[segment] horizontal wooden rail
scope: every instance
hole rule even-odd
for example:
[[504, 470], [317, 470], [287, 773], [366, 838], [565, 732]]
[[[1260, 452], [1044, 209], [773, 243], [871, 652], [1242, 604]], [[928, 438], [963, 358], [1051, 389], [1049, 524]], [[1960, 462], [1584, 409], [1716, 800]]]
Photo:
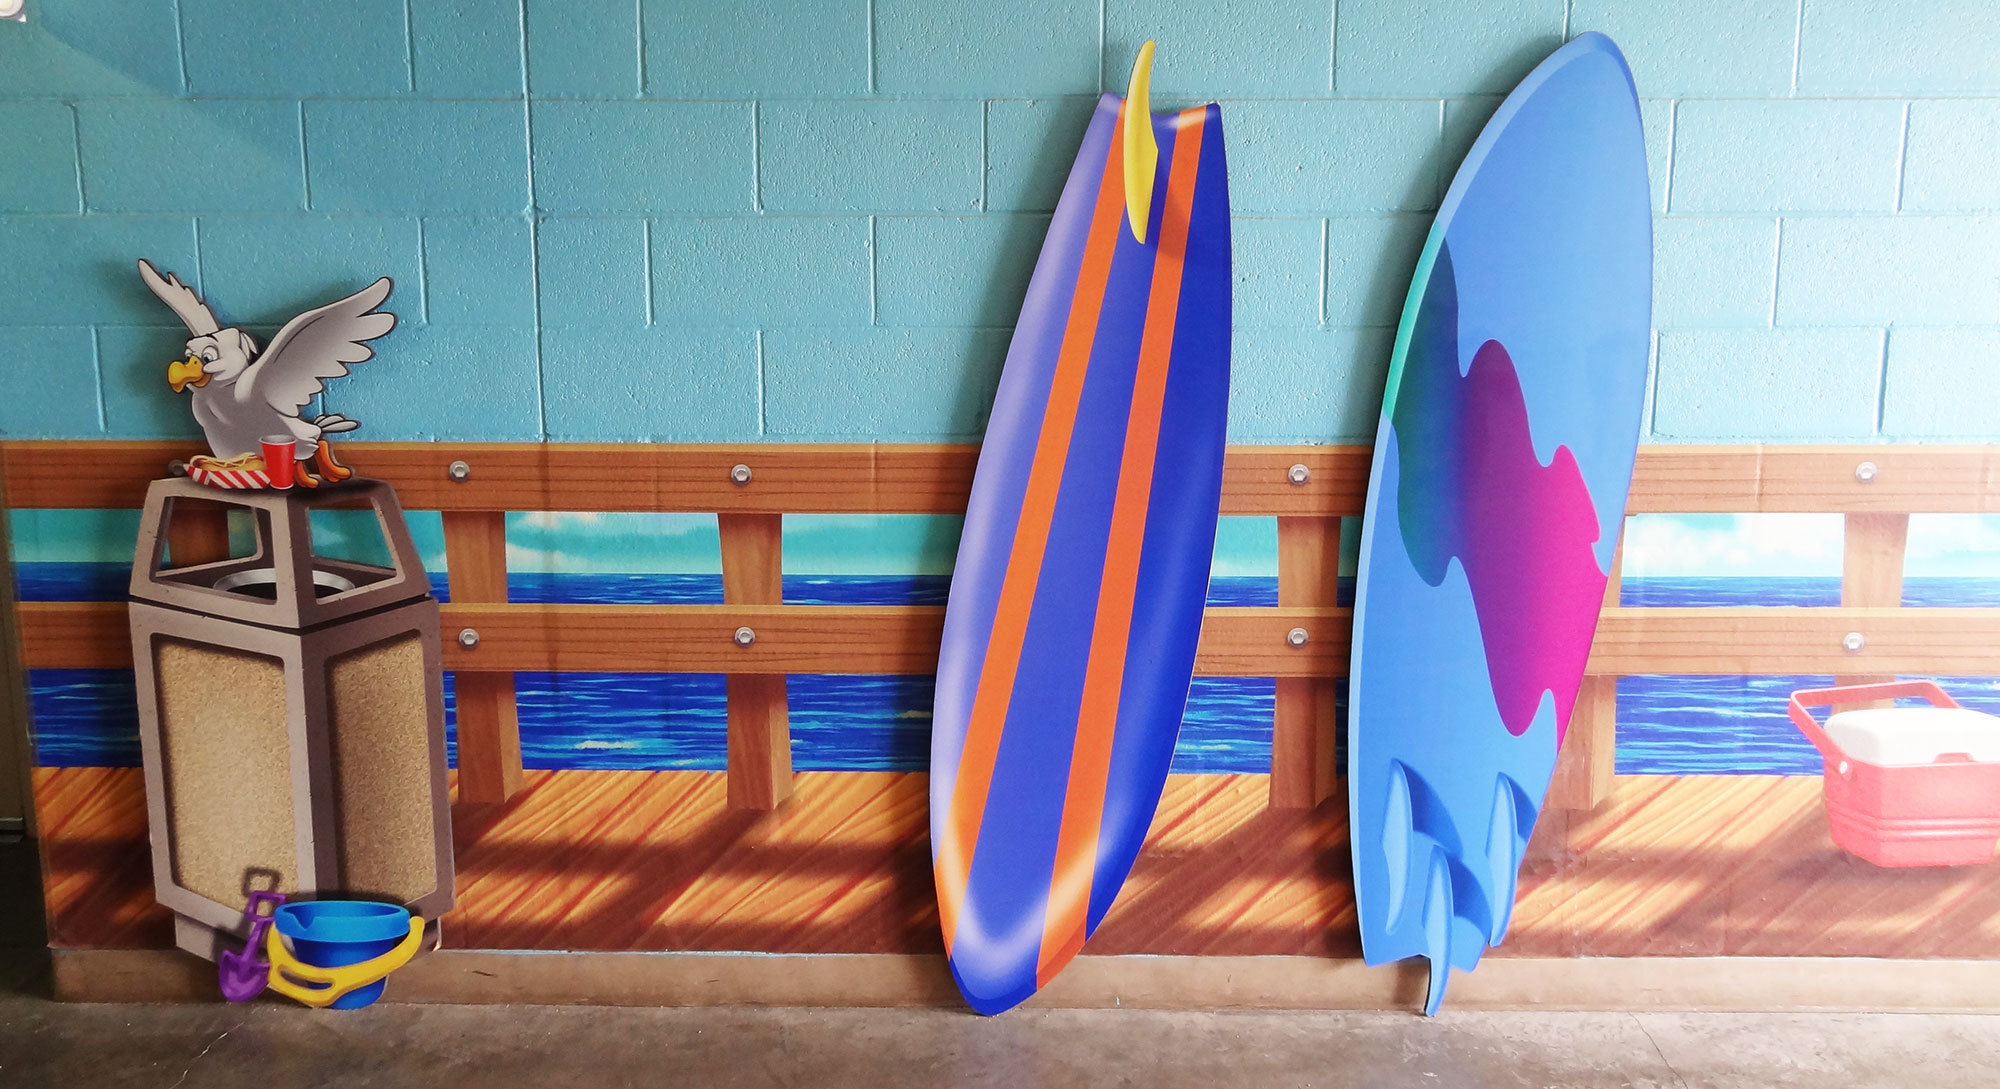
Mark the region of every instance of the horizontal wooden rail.
[[1627, 509], [1634, 513], [1693, 513], [2000, 512], [2000, 446], [1858, 445], [1809, 445], [1682, 446], [1660, 444], [1641, 446]]
[[[2000, 674], [2000, 608], [1819, 608], [1797, 607], [1696, 608], [1612, 608], [1602, 614], [1587, 672], [1596, 675], [1666, 674], [1745, 675], [1805, 675], [1853, 672], [1975, 676]], [[1842, 644], [1849, 633], [1860, 633], [1866, 645], [1849, 653]]]
[[[779, 606], [783, 514], [963, 513], [978, 454], [976, 446], [905, 444], [740, 444], [734, 445], [349, 443], [342, 451], [362, 472], [391, 482], [407, 509], [445, 511], [454, 601], [442, 610], [447, 667], [461, 673], [462, 800], [503, 801], [519, 778], [511, 674], [518, 671], [727, 673], [729, 680], [731, 804], [766, 809], [790, 792], [783, 675], [791, 673], [927, 673], [935, 668], [942, 611], [932, 606]], [[2000, 511], [2000, 446], [1688, 446], [1641, 447], [1627, 509], [1634, 513], [1846, 513], [1849, 551], [1842, 608], [1617, 608], [1614, 580], [1599, 627], [1558, 801], [1585, 809], [1601, 798], [1613, 769], [1616, 677], [1631, 674], [1786, 675], [2000, 674], [2000, 609], [1896, 609], [1907, 513]], [[1333, 607], [1340, 519], [1361, 514], [1371, 451], [1363, 446], [1238, 446], [1227, 451], [1223, 513], [1279, 518], [1279, 608], [1212, 608], [1206, 615], [1197, 668], [1204, 675], [1277, 677], [1272, 776], [1274, 806], [1314, 806], [1333, 788], [1333, 681], [1347, 670], [1350, 614]], [[712, 606], [537, 605], [505, 602], [505, 511], [679, 511], [719, 515], [727, 605]], [[0, 442], [5, 504], [14, 508], [132, 509], [171, 460], [197, 452], [193, 442]], [[130, 666], [123, 604], [39, 603], [20, 607], [20, 640], [30, 668]], [[179, 526], [175, 547], [208, 548], [220, 525]], [[456, 635], [467, 627], [481, 634], [474, 649], [461, 647]], [[1304, 647], [1286, 642], [1292, 628], [1306, 629]], [[747, 648], [733, 638], [745, 626], [756, 634]], [[1856, 632], [1866, 644], [1852, 653], [1843, 644]]]
[[[936, 606], [825, 606], [450, 604], [442, 607], [446, 669], [467, 672], [653, 672], [779, 675], [792, 673], [917, 674], [935, 671], [944, 610]], [[1226, 607], [1207, 610], [1196, 668], [1205, 675], [1308, 677], [1341, 675], [1347, 661], [1349, 617], [1346, 609]], [[130, 668], [130, 651], [124, 603], [26, 603], [20, 607], [21, 640], [27, 668]], [[1307, 646], [1293, 649], [1285, 639], [1294, 626], [1309, 631]], [[465, 627], [479, 632], [477, 647], [466, 649], [455, 637]], [[756, 637], [748, 648], [735, 643], [736, 629], [748, 626]]]
[[[466, 672], [594, 672], [916, 674], [935, 670], [943, 610], [934, 606], [452, 604], [442, 607], [446, 668]], [[1611, 608], [1603, 612], [1588, 669], [1594, 675], [1666, 674], [1771, 675], [1842, 673], [2000, 675], [2000, 608], [1751, 608]], [[1346, 608], [1218, 607], [1207, 610], [1196, 670], [1210, 676], [1338, 677], [1347, 669], [1350, 615]], [[123, 603], [27, 603], [19, 606], [23, 656], [29, 668], [125, 668], [131, 663]], [[468, 626], [479, 633], [478, 646], [467, 650], [454, 637]], [[1308, 631], [1307, 645], [1293, 649], [1285, 638], [1294, 626]], [[1859, 652], [1845, 651], [1842, 640], [1857, 631], [1867, 643]], [[736, 645], [734, 632], [747, 625], [757, 636], [749, 647]]]
[[[962, 513], [978, 448], [953, 444], [751, 444], [737, 445], [366, 443], [342, 444], [343, 456], [363, 472], [392, 483], [406, 508], [458, 511], [671, 511], [727, 513]], [[2000, 512], [2000, 446], [1699, 446], [1647, 445], [1641, 448], [1628, 507], [1633, 512]], [[152, 441], [0, 441], [6, 505], [13, 508], [137, 509], [148, 481], [164, 474], [168, 461], [197, 452], [196, 444]], [[1369, 463], [1369, 448], [1356, 446], [1240, 446], [1231, 448], [1225, 463], [1224, 513], [1234, 515], [1357, 516], [1362, 508]], [[738, 486], [729, 475], [737, 464], [751, 468], [750, 482]], [[454, 480], [449, 467], [459, 460], [470, 470], [462, 483]], [[1296, 464], [1306, 466], [1306, 481], [1294, 484], [1289, 473]]]

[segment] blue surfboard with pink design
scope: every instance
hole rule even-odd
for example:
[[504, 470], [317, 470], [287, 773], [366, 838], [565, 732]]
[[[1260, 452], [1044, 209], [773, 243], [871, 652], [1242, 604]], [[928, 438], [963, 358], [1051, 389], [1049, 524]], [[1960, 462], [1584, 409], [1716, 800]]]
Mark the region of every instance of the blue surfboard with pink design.
[[1468, 970], [1507, 933], [1523, 852], [1545, 797], [1585, 667], [1620, 531], [1645, 401], [1650, 334], [1651, 204], [1639, 105], [1628, 65], [1610, 38], [1589, 32], [1556, 50], [1507, 97], [1469, 152], [1445, 197], [1419, 261], [1394, 347], [1373, 461], [1358, 574], [1351, 669], [1348, 756], [1351, 844], [1364, 959], [1373, 964], [1424, 956], [1431, 966], [1426, 1012], [1436, 1012], [1452, 966]]
[[944, 623], [934, 713], [930, 792], [933, 860], [943, 936], [953, 975], [971, 1008], [990, 1015], [1019, 1004], [1069, 963], [1108, 911], [1136, 857], [1161, 797], [1190, 687], [1219, 511], [1229, 380], [1231, 267], [1225, 156], [1219, 107], [1151, 114], [1138, 78], [1132, 102], [1107, 93], [1097, 106], [1051, 224], [1016, 327], [976, 470]]

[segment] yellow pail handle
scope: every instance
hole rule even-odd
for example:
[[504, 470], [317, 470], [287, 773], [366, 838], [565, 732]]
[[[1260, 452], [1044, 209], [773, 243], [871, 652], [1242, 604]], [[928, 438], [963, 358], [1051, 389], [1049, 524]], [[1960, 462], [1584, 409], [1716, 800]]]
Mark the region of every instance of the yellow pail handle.
[[352, 992], [380, 981], [410, 961], [421, 946], [425, 921], [420, 917], [412, 915], [409, 934], [393, 949], [377, 957], [355, 964], [331, 968], [309, 965], [297, 959], [284, 944], [275, 926], [267, 932], [266, 954], [271, 966], [268, 981], [269, 988], [312, 1007], [323, 1008]]

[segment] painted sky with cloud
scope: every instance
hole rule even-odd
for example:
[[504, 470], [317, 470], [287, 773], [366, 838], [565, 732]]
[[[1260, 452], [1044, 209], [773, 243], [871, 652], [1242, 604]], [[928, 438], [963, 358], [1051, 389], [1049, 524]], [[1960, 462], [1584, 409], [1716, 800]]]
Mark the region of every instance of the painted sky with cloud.
[[1795, 514], [1673, 514], [1632, 516], [1627, 519], [1623, 549], [1622, 573], [1627, 577], [1839, 577], [1842, 564], [1842, 521], [1839, 515]]
[[[1839, 577], [1843, 519], [1835, 514], [1663, 514], [1634, 516], [1627, 520], [1623, 571], [1627, 577]], [[509, 564], [515, 571], [557, 573], [715, 573], [720, 571], [720, 543], [712, 514], [601, 513], [517, 513], [507, 517]], [[956, 517], [915, 515], [791, 515], [784, 522], [785, 568], [792, 574], [949, 574], [963, 520]], [[131, 563], [138, 518], [136, 511], [18, 510], [8, 514], [15, 562]], [[1911, 517], [1906, 572], [1911, 577], [2000, 577], [2000, 515], [1917, 514]], [[1276, 573], [1276, 518], [1223, 518], [1218, 527], [1215, 574], [1226, 577], [1273, 577]], [[412, 511], [406, 517], [428, 571], [446, 569], [441, 517], [434, 511]], [[320, 524], [321, 546], [338, 555], [351, 549], [366, 535], [349, 514]], [[1343, 520], [1341, 574], [1352, 575], [1359, 519]]]
[[[140, 512], [133, 510], [25, 509], [8, 512], [12, 559], [19, 563], [133, 563]], [[377, 563], [385, 552], [366, 512], [323, 512], [314, 518], [315, 545], [328, 555]], [[405, 519], [427, 571], [445, 571], [445, 555], [441, 517], [436, 511], [409, 511]], [[239, 548], [248, 543], [248, 518], [232, 518], [232, 540]]]
[[[509, 562], [511, 570], [559, 573], [714, 573], [720, 570], [720, 543], [713, 516], [694, 514], [537, 514], [509, 515]], [[950, 575], [963, 522], [956, 516], [907, 515], [787, 515], [783, 524], [784, 568], [795, 575]], [[1273, 518], [1225, 518], [1218, 528], [1216, 574], [1227, 576], [1275, 576], [1276, 524]]]
[[[1840, 515], [1804, 514], [1660, 514], [1630, 516], [1625, 529], [1623, 572], [1626, 577], [1839, 577], [1842, 569], [1843, 520]], [[1908, 577], [2000, 577], [2000, 515], [1920, 514], [1911, 518], [1905, 571]]]

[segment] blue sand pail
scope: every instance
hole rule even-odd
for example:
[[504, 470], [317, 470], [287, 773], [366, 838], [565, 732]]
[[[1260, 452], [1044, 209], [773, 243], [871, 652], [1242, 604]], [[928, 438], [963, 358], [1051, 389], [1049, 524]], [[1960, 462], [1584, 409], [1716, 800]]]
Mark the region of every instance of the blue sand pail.
[[[410, 935], [411, 913], [403, 906], [371, 901], [332, 900], [291, 903], [280, 906], [274, 914], [274, 925], [301, 961], [314, 967], [333, 968], [355, 964], [386, 954]], [[356, 990], [330, 1003], [330, 1009], [353, 1009], [368, 1006], [381, 997], [387, 980], [383, 980]]]

